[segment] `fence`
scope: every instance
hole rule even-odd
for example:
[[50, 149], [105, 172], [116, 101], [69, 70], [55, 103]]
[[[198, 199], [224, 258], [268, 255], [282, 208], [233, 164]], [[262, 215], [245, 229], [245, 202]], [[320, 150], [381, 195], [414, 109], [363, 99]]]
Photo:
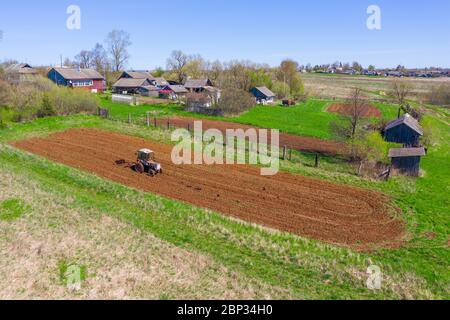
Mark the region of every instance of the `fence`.
[[[148, 111], [144, 116], [143, 114], [139, 115], [129, 113], [124, 117], [115, 117], [110, 115], [107, 109], [99, 109], [98, 115], [106, 119], [123, 123], [157, 129], [171, 131], [180, 128], [186, 129], [191, 133], [194, 129], [190, 123], [187, 123], [183, 126], [182, 126], [169, 117], [158, 117]], [[294, 163], [300, 163], [312, 167], [318, 168], [320, 165], [321, 159], [326, 156], [319, 153], [312, 152], [308, 152], [304, 150], [293, 149], [287, 145], [280, 146], [280, 160], [287, 161]], [[248, 152], [253, 151], [246, 143], [245, 151]]]

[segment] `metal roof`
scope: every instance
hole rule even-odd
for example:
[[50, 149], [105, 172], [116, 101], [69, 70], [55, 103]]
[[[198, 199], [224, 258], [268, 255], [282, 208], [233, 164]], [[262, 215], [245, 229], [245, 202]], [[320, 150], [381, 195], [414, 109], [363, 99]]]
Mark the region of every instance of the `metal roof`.
[[142, 71], [128, 71], [123, 73], [126, 74], [130, 76], [131, 78], [136, 79], [144, 79], [155, 80], [155, 78], [150, 72]]
[[424, 148], [422, 147], [420, 148], [394, 148], [389, 150], [389, 157], [391, 158], [410, 157], [425, 156], [426, 152]]
[[270, 90], [266, 87], [257, 87], [255, 88], [267, 97], [275, 97], [276, 95]]
[[420, 125], [419, 122], [410, 115], [406, 114], [401, 117], [388, 123], [385, 129], [386, 130], [393, 128], [402, 124], [406, 125], [421, 135], [423, 135], [423, 130]]
[[113, 87], [128, 88], [144, 87], [149, 85], [149, 83], [147, 79], [142, 79], [124, 78], [120, 78], [113, 86]]
[[210, 81], [206, 78], [207, 79], [191, 79], [187, 80], [184, 86], [187, 88], [202, 88], [208, 86]]
[[86, 80], [90, 79], [101, 80], [99, 79], [104, 80], [104, 77], [94, 69], [88, 69], [68, 68], [52, 68], [67, 80]]

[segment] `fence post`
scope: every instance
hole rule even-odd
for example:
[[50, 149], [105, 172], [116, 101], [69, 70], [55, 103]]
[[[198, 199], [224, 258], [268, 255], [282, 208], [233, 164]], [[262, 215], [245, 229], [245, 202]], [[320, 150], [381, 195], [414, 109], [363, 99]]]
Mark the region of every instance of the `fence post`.
[[285, 144], [283, 147], [283, 160], [286, 160], [287, 151], [287, 147]]
[[319, 164], [319, 156], [320, 155], [316, 154], [315, 161], [315, 167], [318, 168]]
[[187, 129], [190, 133], [190, 123], [188, 123], [187, 125]]
[[149, 112], [147, 112], [146, 117], [147, 128], [148, 127], [150, 127], [150, 116]]
[[154, 125], [156, 129], [157, 127], [157, 120], [155, 115], [154, 120]]
[[130, 112], [128, 115], [128, 123], [131, 124], [132, 122], [132, 116]]
[[168, 117], [167, 122], [167, 129], [170, 130], [170, 120]]
[[292, 161], [292, 149], [289, 149], [289, 161]]

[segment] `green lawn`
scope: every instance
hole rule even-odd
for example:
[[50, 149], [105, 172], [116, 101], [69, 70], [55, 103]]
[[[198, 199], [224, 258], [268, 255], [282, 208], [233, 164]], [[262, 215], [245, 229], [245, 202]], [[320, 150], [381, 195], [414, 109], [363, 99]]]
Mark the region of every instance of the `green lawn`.
[[[131, 106], [118, 103], [114, 103], [106, 99], [101, 99], [102, 106], [109, 109], [112, 118], [126, 121], [130, 112], [133, 120], [139, 123], [144, 123], [147, 112], [150, 112], [152, 116], [164, 117], [176, 115], [182, 116], [220, 120], [251, 125], [259, 127], [279, 129], [282, 132], [305, 136], [315, 137], [328, 140], [332, 140], [332, 136], [330, 130], [330, 123], [338, 119], [338, 115], [326, 112], [328, 105], [334, 101], [329, 100], [310, 99], [291, 107], [271, 106], [256, 106], [244, 113], [236, 117], [210, 117], [204, 116], [194, 113], [185, 112], [180, 105], [151, 105]], [[396, 118], [398, 109], [394, 106], [381, 103], [374, 104], [379, 107], [385, 119], [392, 119]]]
[[[450, 130], [443, 120], [433, 116], [425, 117], [433, 126], [436, 143], [423, 160], [424, 177], [417, 179], [395, 178], [387, 182], [365, 180], [348, 173], [334, 171], [332, 165], [317, 169], [307, 166], [286, 162], [282, 163], [282, 170], [328, 180], [374, 189], [387, 193], [402, 210], [404, 218], [407, 222], [410, 239], [402, 248], [391, 250], [384, 249], [368, 253], [360, 253], [283, 233], [267, 231], [223, 217], [219, 214], [151, 194], [146, 194], [46, 160], [9, 147], [4, 142], [48, 133], [74, 127], [96, 127], [168, 142], [169, 133], [165, 131], [103, 120], [95, 116], [77, 116], [42, 119], [26, 124], [14, 124], [8, 129], [0, 130], [0, 169], [29, 180], [50, 192], [72, 199], [71, 206], [82, 209], [94, 207], [108, 215], [116, 217], [179, 247], [205, 254], [226, 267], [268, 284], [289, 290], [297, 298], [349, 299], [354, 298], [384, 299], [419, 298], [434, 298], [449, 299], [450, 273], [448, 267], [450, 252], [448, 247], [450, 219], [450, 205], [448, 196], [450, 183], [449, 151]], [[384, 275], [382, 290], [373, 292], [366, 288], [366, 269], [371, 263], [380, 266]], [[317, 102], [304, 106], [308, 111], [300, 110], [301, 106], [288, 110], [294, 114], [320, 113], [324, 105]], [[268, 112], [277, 112], [276, 107], [267, 107]], [[290, 119], [285, 118], [282, 122], [287, 127]], [[168, 107], [169, 112], [177, 112], [174, 107]], [[264, 117], [257, 122], [271, 121]]]

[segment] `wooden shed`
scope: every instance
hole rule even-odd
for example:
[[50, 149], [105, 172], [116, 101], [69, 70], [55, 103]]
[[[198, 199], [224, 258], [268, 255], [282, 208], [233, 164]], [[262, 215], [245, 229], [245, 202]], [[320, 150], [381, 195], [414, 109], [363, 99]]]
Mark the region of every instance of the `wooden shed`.
[[398, 148], [390, 149], [389, 156], [392, 160], [392, 168], [402, 174], [409, 176], [419, 176], [420, 170], [420, 165], [421, 157], [426, 155], [426, 150], [422, 147], [420, 148]]
[[415, 147], [419, 146], [421, 136], [423, 136], [423, 130], [420, 125], [418, 121], [408, 114], [405, 115], [395, 120], [390, 122], [385, 128], [385, 140], [389, 142], [393, 142], [402, 144], [406, 147]]

